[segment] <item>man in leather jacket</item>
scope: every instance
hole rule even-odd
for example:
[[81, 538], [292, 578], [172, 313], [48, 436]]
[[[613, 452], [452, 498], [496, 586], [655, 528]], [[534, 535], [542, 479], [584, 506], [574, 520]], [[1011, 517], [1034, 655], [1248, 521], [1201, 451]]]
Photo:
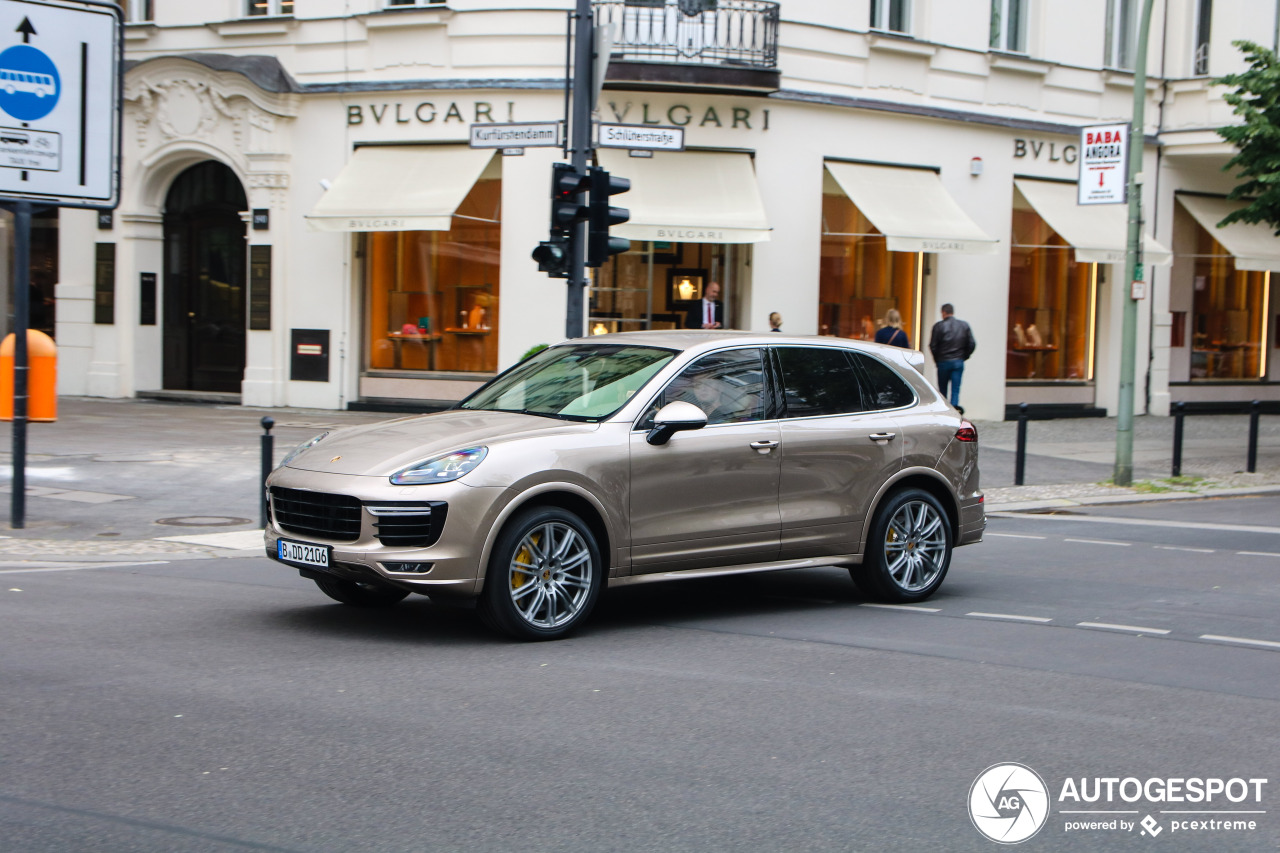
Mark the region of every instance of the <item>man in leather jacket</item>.
[[933, 326], [929, 344], [938, 372], [938, 385], [944, 399], [949, 395], [950, 403], [963, 413], [963, 409], [959, 405], [959, 392], [965, 362], [974, 351], [976, 344], [969, 324], [954, 317], [954, 307], [950, 302], [941, 306], [942, 319]]

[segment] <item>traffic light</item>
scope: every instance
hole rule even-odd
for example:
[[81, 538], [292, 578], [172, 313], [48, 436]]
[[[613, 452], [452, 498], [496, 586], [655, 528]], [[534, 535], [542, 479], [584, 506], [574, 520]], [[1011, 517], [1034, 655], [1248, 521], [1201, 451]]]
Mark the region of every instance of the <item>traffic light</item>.
[[612, 177], [604, 168], [594, 167], [589, 169], [590, 194], [587, 256], [586, 267], [599, 267], [613, 255], [630, 250], [630, 240], [609, 236], [609, 226], [626, 222], [630, 219], [629, 209], [609, 206], [610, 196], [630, 191], [630, 181], [624, 178]]
[[588, 206], [580, 203], [579, 196], [588, 189], [591, 180], [587, 174], [578, 171], [569, 163], [554, 163], [552, 177], [549, 239], [540, 243], [531, 255], [538, 264], [538, 270], [548, 273], [552, 277], [567, 278], [576, 243], [575, 235], [577, 223], [588, 218], [590, 211]]

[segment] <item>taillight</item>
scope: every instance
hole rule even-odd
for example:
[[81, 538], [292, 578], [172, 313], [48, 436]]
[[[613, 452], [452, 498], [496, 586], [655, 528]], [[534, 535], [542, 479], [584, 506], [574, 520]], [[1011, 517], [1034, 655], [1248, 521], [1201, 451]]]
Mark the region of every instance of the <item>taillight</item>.
[[956, 431], [955, 436], [956, 439], [963, 442], [976, 442], [978, 438], [977, 430], [972, 423], [966, 420], [962, 420], [960, 428]]

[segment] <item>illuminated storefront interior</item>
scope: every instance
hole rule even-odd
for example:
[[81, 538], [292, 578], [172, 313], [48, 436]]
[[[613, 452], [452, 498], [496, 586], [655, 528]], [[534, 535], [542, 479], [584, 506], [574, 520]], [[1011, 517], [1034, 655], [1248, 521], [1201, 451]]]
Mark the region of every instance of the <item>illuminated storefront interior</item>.
[[834, 161], [825, 162], [822, 204], [822, 234], [819, 297], [819, 333], [872, 341], [877, 331], [886, 325], [888, 310], [897, 309], [912, 348], [922, 349], [922, 299], [926, 253], [989, 254], [998, 246], [957, 204], [942, 183], [937, 172], [929, 169]]
[[1033, 209], [1015, 207], [1012, 213], [1012, 235], [1008, 306], [1008, 338], [1006, 374], [1008, 380], [1067, 380], [1088, 381], [1093, 379], [1096, 326], [1098, 264], [1077, 262], [1074, 249]]
[[1171, 347], [1191, 350], [1187, 379], [1193, 382], [1224, 382], [1256, 381], [1267, 377], [1271, 307], [1270, 293], [1271, 268], [1280, 266], [1275, 239], [1268, 226], [1236, 223], [1221, 229], [1216, 224], [1239, 205], [1220, 198], [1180, 195], [1175, 220], [1180, 249], [1174, 274], [1176, 292], [1171, 301], [1172, 318]]
[[501, 223], [501, 160], [488, 151], [453, 145], [428, 146], [364, 146], [357, 150], [307, 219], [318, 230], [363, 232], [356, 235], [358, 256], [363, 259], [364, 369], [382, 372], [494, 372], [498, 367]]

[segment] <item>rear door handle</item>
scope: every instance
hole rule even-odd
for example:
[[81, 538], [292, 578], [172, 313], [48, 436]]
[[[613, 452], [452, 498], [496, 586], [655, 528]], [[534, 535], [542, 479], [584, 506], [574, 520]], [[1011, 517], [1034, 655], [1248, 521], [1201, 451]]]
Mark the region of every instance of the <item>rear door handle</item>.
[[896, 433], [888, 432], [883, 433], [874, 433], [869, 435], [870, 440], [877, 442], [880, 441], [891, 441], [896, 437]]
[[770, 451], [778, 446], [780, 442], [773, 440], [761, 440], [749, 443], [751, 448], [763, 453]]

